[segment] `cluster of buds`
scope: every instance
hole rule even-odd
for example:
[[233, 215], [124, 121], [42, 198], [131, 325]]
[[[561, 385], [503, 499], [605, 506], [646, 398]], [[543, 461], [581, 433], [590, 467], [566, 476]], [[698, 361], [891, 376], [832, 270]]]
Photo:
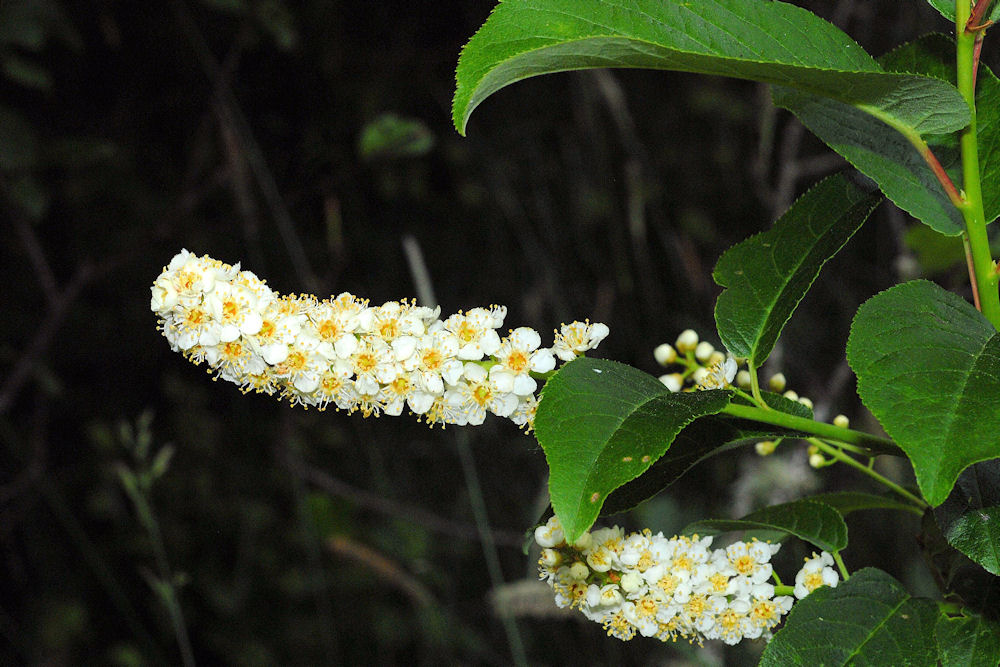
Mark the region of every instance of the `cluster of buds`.
[[[654, 349], [654, 358], [664, 368], [681, 367], [678, 371], [661, 375], [658, 379], [673, 392], [735, 387], [748, 392], [751, 388], [750, 371], [739, 368], [746, 360], [738, 360], [715, 349], [711, 342], [700, 340], [697, 332], [688, 328], [679, 335], [673, 345], [665, 342]], [[814, 405], [810, 399], [788, 388], [784, 374], [779, 372], [772, 375], [767, 382], [768, 390], [812, 409]], [[832, 464], [833, 460], [826, 459], [815, 447], [810, 447], [809, 460], [811, 466], [817, 468]], [[762, 456], [771, 455], [776, 449], [779, 441], [766, 440], [756, 443], [756, 452]], [[833, 420], [833, 424], [842, 428], [849, 427], [849, 419], [839, 413]]]
[[[701, 644], [704, 640], [720, 640], [731, 645], [744, 639], [771, 638], [772, 630], [792, 607], [792, 595], [776, 595], [770, 560], [781, 546], [762, 542], [735, 542], [725, 548], [710, 550], [712, 537], [665, 537], [647, 530], [626, 535], [618, 526], [586, 532], [572, 544], [567, 543], [557, 518], [553, 517], [535, 530], [535, 540], [542, 548], [539, 564], [540, 577], [553, 587], [557, 606], [576, 608], [589, 619], [602, 624], [608, 635], [627, 641], [638, 635], [669, 641], [681, 638]], [[801, 598], [822, 585], [836, 586], [840, 578], [832, 568], [833, 558], [825, 552], [808, 560], [796, 578], [795, 596]]]
[[256, 391], [289, 399], [294, 404], [361, 412], [364, 416], [399, 415], [405, 406], [430, 424], [482, 424], [488, 411], [530, 430], [537, 405], [537, 380], [553, 371], [558, 360], [569, 361], [597, 346], [609, 333], [604, 323], [576, 322], [562, 325], [551, 348], [542, 348], [540, 334], [528, 327], [513, 329], [504, 338], [498, 333], [506, 315], [506, 307], [476, 308], [439, 320], [440, 308], [421, 307], [410, 301], [392, 301], [376, 306], [347, 292], [324, 300], [307, 294], [279, 295], [252, 272], [183, 250], [175, 256], [152, 285], [151, 309], [160, 317], [159, 328], [172, 347], [196, 364], [206, 362], [216, 377], [235, 383], [244, 391]]
[[736, 359], [716, 349], [707, 341], [701, 341], [697, 332], [688, 328], [680, 334], [673, 345], [666, 343], [659, 345], [654, 351], [654, 358], [663, 367], [681, 366], [681, 370], [659, 376], [659, 380], [673, 392], [690, 391], [701, 389], [716, 389], [730, 387], [738, 375], [738, 363]]

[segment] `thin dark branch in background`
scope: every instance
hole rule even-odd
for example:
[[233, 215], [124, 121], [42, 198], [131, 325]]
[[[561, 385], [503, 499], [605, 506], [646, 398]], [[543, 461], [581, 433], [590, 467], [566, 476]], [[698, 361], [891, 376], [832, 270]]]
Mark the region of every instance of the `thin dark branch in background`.
[[29, 378], [35, 365], [52, 343], [57, 332], [83, 288], [94, 279], [96, 272], [94, 265], [88, 260], [84, 260], [65, 286], [52, 301], [43, 321], [33, 335], [29, 345], [18, 358], [17, 362], [0, 389], [0, 414], [6, 413], [10, 408], [23, 383]]
[[257, 141], [222, 68], [209, 48], [202, 33], [182, 0], [174, 0], [171, 4], [178, 21], [206, 75], [215, 88], [221, 122], [232, 128], [271, 213], [287, 252], [293, 269], [301, 283], [311, 292], [320, 292], [320, 282], [309, 261], [295, 224], [288, 209], [283, 200], [275, 178]]
[[12, 216], [15, 229], [35, 271], [35, 275], [50, 307], [57, 303], [60, 297], [60, 292], [57, 281], [38, 239], [33, 229], [24, 216], [14, 213]]
[[[323, 620], [323, 625], [333, 628], [336, 623], [328, 582], [329, 578], [323, 567], [322, 556], [322, 538], [312, 517], [307, 499], [307, 491], [304, 479], [298, 475], [292, 475], [291, 480], [293, 493], [298, 512], [299, 527], [302, 532], [307, 551], [308, 564], [311, 571], [311, 577], [316, 583], [312, 590], [318, 614]], [[281, 426], [283, 447], [290, 452], [301, 445], [295, 435], [288, 411], [282, 415]], [[336, 632], [324, 633], [323, 641], [326, 654], [324, 662], [336, 662], [336, 656], [340, 653]]]
[[[433, 532], [447, 535], [469, 541], [478, 541], [476, 526], [447, 519], [417, 507], [393, 501], [381, 496], [350, 485], [323, 471], [309, 465], [296, 454], [285, 447], [275, 449], [275, 456], [281, 465], [319, 489], [333, 496], [344, 499], [359, 507], [397, 519], [417, 524]], [[515, 531], [492, 530], [493, 541], [498, 545], [520, 550], [524, 537]]]
[[347, 558], [375, 572], [381, 580], [387, 582], [405, 594], [415, 606], [422, 608], [437, 606], [432, 592], [417, 579], [405, 571], [399, 564], [368, 546], [343, 536], [332, 536], [326, 542], [328, 548], [333, 554]]
[[[45, 470], [48, 447], [44, 432], [48, 419], [48, 403], [44, 401], [38, 401], [34, 411], [30, 439], [30, 458], [18, 475], [9, 482], [0, 487], [0, 508], [8, 505], [12, 500], [31, 488]], [[0, 538], [7, 532], [7, 521], [0, 521]]]

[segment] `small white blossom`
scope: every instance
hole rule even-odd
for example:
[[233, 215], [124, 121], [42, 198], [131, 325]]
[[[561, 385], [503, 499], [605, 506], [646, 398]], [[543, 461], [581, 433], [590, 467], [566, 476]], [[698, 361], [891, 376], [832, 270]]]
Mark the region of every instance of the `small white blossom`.
[[561, 361], [570, 361], [589, 350], [597, 348], [600, 343], [609, 333], [608, 327], [601, 323], [593, 323], [587, 322], [573, 322], [569, 324], [563, 324], [556, 334], [552, 351]]
[[830, 553], [823, 551], [818, 556], [814, 553], [812, 557], [806, 559], [803, 568], [796, 574], [795, 581], [794, 594], [796, 598], [802, 599], [821, 586], [837, 587], [839, 580], [839, 574], [833, 569], [834, 561]]

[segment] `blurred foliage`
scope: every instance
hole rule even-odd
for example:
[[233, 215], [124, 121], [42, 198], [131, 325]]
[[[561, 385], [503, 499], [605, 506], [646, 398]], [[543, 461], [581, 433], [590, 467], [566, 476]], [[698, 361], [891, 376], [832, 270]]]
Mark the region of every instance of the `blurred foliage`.
[[[612, 327], [600, 355], [656, 372], [650, 350], [690, 326], [712, 338], [712, 266], [721, 251], [767, 225], [808, 185], [840, 165], [751, 84], [655, 72], [570, 73], [532, 80], [499, 94], [477, 112], [465, 140], [453, 133], [448, 112], [459, 48], [489, 14], [493, 0], [428, 3], [349, 3], [336, 0], [173, 0], [163, 3], [6, 0], [0, 4], [0, 273], [4, 282], [0, 338], [0, 664], [181, 664], [176, 618], [149, 584], [172, 586], [197, 663], [209, 664], [510, 664], [511, 649], [487, 569], [453, 429], [432, 431], [408, 418], [375, 420], [298, 409], [215, 382], [167, 348], [147, 307], [152, 278], [180, 247], [243, 263], [280, 291], [353, 292], [378, 301], [413, 295], [401, 238], [412, 235], [422, 247], [444, 312], [501, 302], [509, 307], [508, 323], [547, 331], [566, 320], [589, 317]], [[907, 220], [885, 205], [825, 272], [794, 318], [772, 360], [823, 414], [847, 413], [864, 425], [843, 360], [847, 326], [859, 302], [895, 281]], [[533, 559], [521, 553], [522, 536], [545, 509], [544, 457], [533, 440], [498, 420], [468, 432], [504, 581], [534, 579]], [[761, 647], [695, 648], [609, 640], [592, 624], [555, 614], [547, 592], [513, 617], [532, 664], [579, 662], [606, 664], [745, 664]], [[762, 489], [745, 481], [762, 472], [751, 451], [709, 460], [622, 524], [672, 532], [704, 516], [734, 516], [760, 505], [782, 479], [812, 487], [804, 459], [780, 449], [787, 472]], [[841, 25], [873, 52], [947, 24], [921, 2], [799, 2]], [[882, 539], [856, 539], [845, 555], [850, 566], [897, 564], [893, 574], [930, 593], [913, 562], [915, 525], [858, 521], [850, 529]], [[861, 484], [852, 474], [835, 470], [821, 479], [830, 487]]]

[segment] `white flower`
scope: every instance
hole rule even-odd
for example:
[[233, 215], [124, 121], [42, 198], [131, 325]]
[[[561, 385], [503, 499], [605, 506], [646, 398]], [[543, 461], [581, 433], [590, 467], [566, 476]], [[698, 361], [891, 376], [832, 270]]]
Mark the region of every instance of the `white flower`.
[[839, 574], [833, 569], [834, 561], [830, 553], [823, 551], [818, 556], [814, 553], [812, 557], [806, 559], [803, 568], [796, 574], [795, 581], [794, 594], [796, 598], [801, 599], [823, 585], [835, 587], [839, 584]]
[[262, 310], [266, 307], [266, 303], [272, 295], [268, 292], [259, 295], [247, 287], [236, 284], [217, 282], [215, 288], [205, 296], [205, 306], [213, 318], [221, 324], [220, 337], [221, 342], [234, 341], [244, 335], [253, 335], [259, 332], [263, 323]]
[[500, 391], [488, 379], [486, 370], [474, 362], [465, 363], [463, 375], [467, 382], [458, 382], [452, 388], [445, 392], [445, 401], [462, 419], [462, 423], [477, 425], [483, 423], [487, 411], [502, 417], [508, 417], [518, 405], [518, 399], [516, 394]]
[[[284, 359], [273, 366], [273, 371], [276, 376], [285, 380], [291, 394], [309, 395], [318, 388], [322, 377], [330, 368], [329, 361], [309, 347], [298, 344], [301, 339], [301, 335], [294, 345], [288, 348], [288, 352]], [[302, 401], [300, 396], [300, 401], [309, 405], [309, 401]]]
[[307, 316], [322, 347], [320, 352], [330, 359], [336, 358], [346, 359], [354, 353], [358, 345], [358, 340], [354, 333], [359, 325], [359, 316], [366, 306], [365, 302], [357, 299], [354, 295], [344, 292], [333, 299], [323, 300], [308, 310]]
[[538, 405], [538, 401], [533, 394], [526, 396], [518, 397], [519, 403], [509, 417], [517, 426], [524, 428], [529, 433], [533, 428], [534, 420]]
[[374, 334], [388, 343], [402, 335], [415, 336], [422, 336], [426, 330], [425, 320], [434, 320], [438, 311], [425, 307], [418, 307], [405, 301], [400, 302], [390, 301], [380, 306], [365, 308], [358, 316], [359, 328], [361, 332]]
[[600, 343], [609, 333], [608, 327], [601, 323], [580, 322], [576, 321], [569, 324], [563, 324], [560, 330], [556, 332], [555, 340], [551, 351], [560, 359], [564, 361], [570, 361], [589, 350], [597, 348]]
[[557, 517], [553, 516], [543, 525], [537, 527], [534, 533], [535, 541], [544, 548], [555, 547], [563, 543], [565, 539], [561, 525]]
[[537, 387], [535, 379], [530, 377], [529, 372], [545, 373], [553, 369], [556, 363], [551, 350], [538, 349], [541, 341], [538, 332], [525, 326], [512, 331], [501, 343], [500, 348], [493, 354], [498, 363], [491, 367], [489, 373], [490, 381], [500, 393], [512, 393], [518, 396], [525, 396], [533, 393]]
[[185, 309], [182, 313], [164, 320], [163, 333], [174, 348], [183, 351], [188, 351], [197, 345], [205, 347], [210, 347], [219, 343], [221, 339], [221, 324], [212, 317], [206, 308], [199, 305]]
[[403, 363], [404, 368], [415, 372], [420, 385], [426, 392], [436, 395], [444, 393], [444, 384], [454, 385], [459, 381], [465, 366], [456, 356], [459, 349], [459, 339], [454, 335], [443, 329], [423, 336], [417, 340], [414, 351]]
[[772, 573], [772, 567], [769, 561], [771, 556], [780, 549], [780, 544], [773, 545], [758, 541], [747, 542], [736, 542], [728, 546], [725, 551], [729, 563], [735, 571], [736, 576], [742, 577], [752, 584], [759, 584], [768, 580]]
[[[397, 377], [398, 372], [395, 355], [390, 346], [380, 338], [370, 336], [363, 339], [358, 347], [346, 362], [350, 365], [351, 374], [355, 376], [355, 386], [359, 394], [373, 396], [379, 392], [380, 385], [390, 383]], [[337, 361], [338, 366], [343, 365], [344, 361]]]
[[494, 306], [489, 309], [483, 308], [474, 308], [465, 313], [460, 312], [449, 317], [443, 323], [443, 327], [457, 337], [460, 345], [457, 356], [461, 360], [477, 361], [495, 353], [500, 348], [500, 338], [496, 330], [502, 326], [506, 313], [506, 307]]
[[728, 356], [725, 361], [715, 365], [708, 369], [708, 374], [695, 374], [696, 381], [702, 389], [720, 389], [730, 386], [737, 373], [738, 365], [733, 356]]

